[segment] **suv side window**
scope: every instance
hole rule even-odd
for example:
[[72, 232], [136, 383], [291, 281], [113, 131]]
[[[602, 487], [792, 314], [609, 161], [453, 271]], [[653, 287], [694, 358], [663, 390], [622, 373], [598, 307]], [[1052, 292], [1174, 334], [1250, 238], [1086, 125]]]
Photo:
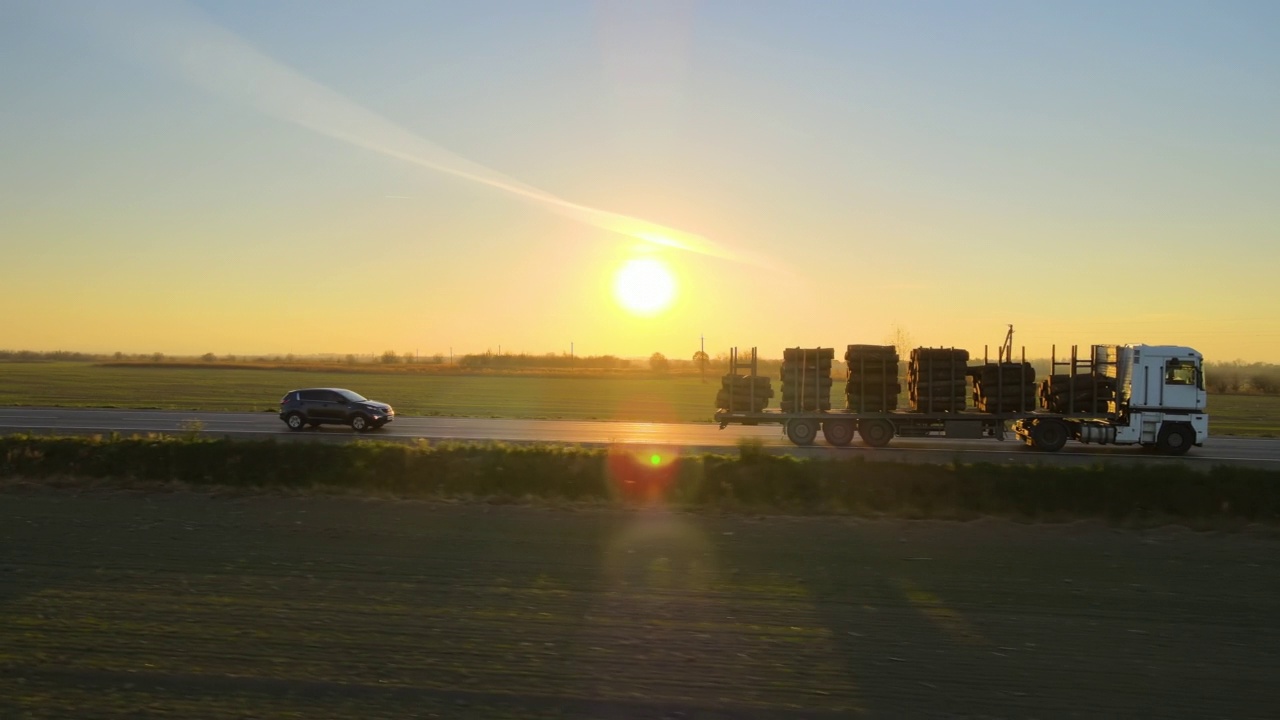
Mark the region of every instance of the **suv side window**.
[[346, 400], [343, 396], [336, 392], [327, 391], [322, 394], [324, 395], [323, 399], [330, 402], [341, 404], [345, 404]]
[[326, 394], [321, 391], [301, 391], [298, 393], [299, 400], [307, 402], [314, 402], [326, 399], [324, 396]]

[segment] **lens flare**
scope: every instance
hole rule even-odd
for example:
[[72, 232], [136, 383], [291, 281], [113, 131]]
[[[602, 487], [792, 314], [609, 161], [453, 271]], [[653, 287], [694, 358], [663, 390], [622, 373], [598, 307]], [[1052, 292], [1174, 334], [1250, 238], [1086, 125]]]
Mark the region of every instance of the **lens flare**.
[[607, 458], [607, 474], [617, 496], [631, 503], [643, 505], [664, 505], [680, 470], [680, 463], [677, 451], [673, 448], [637, 448], [633, 446], [617, 445], [610, 448]]

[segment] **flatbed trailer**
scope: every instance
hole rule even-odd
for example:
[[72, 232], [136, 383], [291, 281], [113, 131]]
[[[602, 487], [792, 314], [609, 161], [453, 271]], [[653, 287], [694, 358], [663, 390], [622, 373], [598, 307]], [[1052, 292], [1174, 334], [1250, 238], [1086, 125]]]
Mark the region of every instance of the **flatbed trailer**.
[[1103, 417], [1036, 412], [996, 413], [974, 412], [918, 412], [902, 411], [871, 413], [840, 410], [784, 413], [766, 410], [759, 413], [717, 411], [715, 418], [722, 430], [731, 424], [751, 425], [782, 424], [789, 441], [800, 446], [813, 445], [820, 432], [828, 444], [840, 447], [849, 445], [856, 433], [868, 447], [886, 447], [895, 436], [912, 437], [932, 436], [963, 439], [992, 438], [1004, 441], [1010, 432], [1039, 451], [1057, 451], [1085, 425], [1108, 425], [1110, 420]]
[[[1055, 453], [1070, 440], [1086, 443], [1145, 446], [1170, 455], [1182, 455], [1208, 438], [1208, 420], [1202, 364], [1203, 356], [1193, 349], [1181, 346], [1130, 345], [1126, 346], [1094, 346], [1088, 361], [1081, 363], [1073, 345], [1070, 362], [1058, 362], [1055, 347], [1051, 362], [1051, 376], [1060, 366], [1069, 367], [1072, 382], [1085, 371], [1097, 389], [1097, 367], [1112, 368], [1116, 394], [1106, 409], [1095, 406], [1081, 413], [1073, 401], [1066, 403], [1066, 412], [1027, 408], [1020, 392], [1017, 411], [992, 412], [970, 408], [935, 411], [930, 408], [876, 412], [852, 409], [782, 410], [759, 409], [755, 395], [740, 395], [754, 411], [739, 410], [731, 393], [727, 410], [722, 406], [714, 415], [722, 430], [730, 424], [781, 424], [788, 439], [798, 446], [812, 445], [820, 432], [830, 446], [847, 446], [856, 434], [870, 447], [885, 447], [895, 436], [1005, 439], [1010, 432], [1035, 450]], [[730, 352], [730, 374], [745, 370], [758, 377], [756, 348], [752, 348], [748, 360], [739, 360], [737, 347]], [[1011, 330], [1000, 358], [1002, 363], [1012, 356]], [[755, 385], [748, 384], [746, 393], [755, 393]]]

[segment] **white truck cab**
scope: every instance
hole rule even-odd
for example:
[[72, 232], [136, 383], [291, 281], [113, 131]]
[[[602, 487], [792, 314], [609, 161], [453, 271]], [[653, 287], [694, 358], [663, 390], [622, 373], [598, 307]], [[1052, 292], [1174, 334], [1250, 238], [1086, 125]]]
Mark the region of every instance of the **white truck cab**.
[[1202, 370], [1202, 355], [1193, 349], [1179, 346], [1159, 346], [1136, 345], [1123, 347], [1121, 352], [1120, 387], [1122, 398], [1127, 398], [1128, 408], [1132, 411], [1156, 410], [1161, 411], [1185, 411], [1191, 413], [1204, 413], [1207, 399]]
[[1116, 399], [1108, 420], [1083, 420], [1072, 423], [1072, 433], [1081, 442], [1136, 444], [1154, 447], [1165, 454], [1182, 455], [1192, 446], [1202, 445], [1208, 435], [1207, 395], [1204, 382], [1202, 354], [1190, 347], [1161, 345], [1098, 346], [1095, 355], [1106, 359], [1100, 364], [1116, 377]]

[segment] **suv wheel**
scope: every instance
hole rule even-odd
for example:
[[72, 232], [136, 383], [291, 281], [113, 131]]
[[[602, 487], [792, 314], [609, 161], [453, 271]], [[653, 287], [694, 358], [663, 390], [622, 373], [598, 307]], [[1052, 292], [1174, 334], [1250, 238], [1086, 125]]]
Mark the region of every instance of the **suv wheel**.
[[358, 432], [363, 432], [369, 429], [370, 426], [367, 418], [363, 415], [358, 414], [351, 417], [350, 424], [352, 429]]
[[288, 415], [286, 419], [286, 423], [290, 430], [297, 431], [302, 430], [306, 424], [304, 418], [300, 413], [295, 412]]

